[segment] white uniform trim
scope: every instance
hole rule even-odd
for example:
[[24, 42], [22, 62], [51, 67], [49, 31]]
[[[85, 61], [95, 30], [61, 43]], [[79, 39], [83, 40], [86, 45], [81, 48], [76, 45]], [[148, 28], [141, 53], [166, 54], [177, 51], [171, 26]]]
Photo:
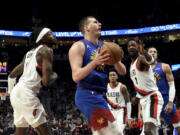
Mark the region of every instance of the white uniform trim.
[[38, 43], [43, 37], [47, 32], [52, 31], [48, 28], [43, 28], [37, 38], [36, 43]]

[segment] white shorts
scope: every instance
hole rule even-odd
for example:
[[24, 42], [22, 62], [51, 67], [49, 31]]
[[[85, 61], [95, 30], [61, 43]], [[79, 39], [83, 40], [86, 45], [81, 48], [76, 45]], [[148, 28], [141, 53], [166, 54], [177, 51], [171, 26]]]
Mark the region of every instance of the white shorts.
[[157, 126], [161, 125], [160, 124], [160, 116], [163, 105], [164, 102], [162, 97], [159, 91], [158, 91], [151, 93], [151, 94], [144, 97], [140, 99], [140, 103], [142, 107], [142, 111], [143, 121], [144, 123], [148, 122], [152, 122], [153, 123]]
[[123, 133], [118, 130], [122, 127], [117, 127], [117, 125], [115, 121], [113, 122], [108, 121], [108, 126], [105, 127], [99, 130], [94, 131], [93, 127], [92, 129], [91, 127], [92, 133], [94, 135], [121, 135], [119, 134], [123, 135]]
[[14, 123], [16, 126], [17, 127], [27, 127], [30, 125], [34, 128], [35, 128], [44, 123], [46, 123], [46, 114], [43, 106], [40, 102], [35, 93], [30, 89], [25, 86], [21, 83], [18, 83], [13, 89], [10, 95], [10, 98], [11, 104], [13, 108], [14, 112]]
[[125, 108], [117, 109], [112, 108], [109, 106], [111, 109], [110, 109], [115, 119], [114, 124], [117, 126], [115, 127], [119, 127], [118, 130], [122, 132], [120, 133], [123, 133], [125, 126], [125, 121], [126, 115]]

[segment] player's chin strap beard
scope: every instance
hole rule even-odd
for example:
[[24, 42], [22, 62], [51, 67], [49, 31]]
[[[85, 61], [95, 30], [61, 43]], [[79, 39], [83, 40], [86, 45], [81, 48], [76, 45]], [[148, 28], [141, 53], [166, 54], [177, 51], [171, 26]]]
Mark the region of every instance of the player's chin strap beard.
[[129, 51], [129, 55], [132, 59], [136, 59], [138, 57], [139, 53], [138, 51]]

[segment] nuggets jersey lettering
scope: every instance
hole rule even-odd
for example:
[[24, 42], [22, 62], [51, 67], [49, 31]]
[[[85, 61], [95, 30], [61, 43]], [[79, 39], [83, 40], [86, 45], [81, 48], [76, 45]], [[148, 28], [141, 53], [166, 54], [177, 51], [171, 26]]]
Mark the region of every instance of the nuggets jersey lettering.
[[122, 84], [121, 83], [117, 83], [119, 84], [114, 88], [111, 87], [110, 84], [108, 84], [107, 89], [107, 93], [106, 94], [107, 100], [109, 103], [110, 104], [113, 106], [114, 105], [116, 105], [120, 107], [125, 107], [125, 100], [123, 95], [121, 91], [122, 91]]
[[[94, 89], [102, 91], [106, 91], [107, 87], [108, 79], [108, 74], [109, 70], [108, 72], [110, 66], [102, 64], [102, 65], [97, 66], [89, 75], [82, 80], [77, 83], [77, 87], [82, 87], [90, 89]], [[98, 41], [98, 46], [96, 46], [92, 43], [84, 39], [83, 40], [79, 40], [84, 43], [85, 47], [85, 52], [83, 60], [83, 67], [90, 63], [90, 62], [94, 60], [96, 52], [97, 52], [98, 48], [102, 46], [104, 42]]]
[[137, 62], [138, 58], [137, 58], [134, 63], [131, 64], [130, 71], [130, 76], [138, 95], [136, 95], [140, 98], [141, 98], [146, 95], [149, 95], [151, 92], [159, 90], [158, 89], [158, 88], [155, 83], [153, 73], [151, 66], [150, 67], [148, 71], [142, 71], [138, 70], [137, 65], [136, 66]]
[[169, 86], [167, 82], [166, 77], [162, 69], [162, 63], [158, 62], [156, 66], [153, 70], [154, 78], [155, 76], [155, 81], [159, 89], [159, 91], [160, 91], [162, 95], [168, 95], [169, 93]]
[[19, 82], [23, 83], [24, 84], [28, 87], [31, 88], [36, 88], [34, 87], [39, 86], [41, 80], [41, 76], [38, 74], [37, 69], [38, 63], [37, 65], [36, 55], [39, 49], [43, 47], [43, 45], [41, 45], [35, 49], [33, 49], [27, 52], [25, 58], [24, 67], [24, 71], [21, 77], [20, 78]]

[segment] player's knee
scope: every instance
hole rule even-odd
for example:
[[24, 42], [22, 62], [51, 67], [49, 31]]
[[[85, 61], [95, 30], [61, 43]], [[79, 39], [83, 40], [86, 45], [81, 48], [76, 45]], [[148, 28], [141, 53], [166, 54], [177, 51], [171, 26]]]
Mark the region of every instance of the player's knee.
[[150, 126], [151, 128], [150, 124], [151, 123], [145, 123], [144, 130], [144, 134], [147, 135], [152, 135], [151, 129]]
[[145, 131], [144, 129], [144, 134], [147, 135], [152, 135], [151, 130]]

